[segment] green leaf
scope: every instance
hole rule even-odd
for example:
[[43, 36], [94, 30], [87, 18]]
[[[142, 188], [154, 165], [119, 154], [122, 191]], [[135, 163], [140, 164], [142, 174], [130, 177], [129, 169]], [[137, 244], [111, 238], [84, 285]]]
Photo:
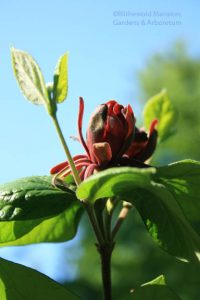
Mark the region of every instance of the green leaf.
[[200, 234], [200, 162], [195, 161], [191, 160], [185, 160], [178, 162], [162, 167], [158, 168], [154, 179], [159, 182], [163, 184], [173, 195], [179, 205], [182, 209], [185, 215], [197, 232]]
[[59, 189], [54, 187], [51, 183], [51, 176], [36, 176], [34, 177], [29, 177], [20, 179], [0, 186], [0, 221], [23, 220], [30, 220], [53, 216], [60, 213], [66, 209], [73, 201], [77, 201], [76, 197], [74, 192], [68, 189], [64, 192]]
[[151, 168], [144, 169], [125, 167], [118, 168], [111, 168], [101, 172], [89, 177], [88, 179], [81, 183], [77, 189], [76, 194], [79, 199], [86, 201], [94, 202], [98, 199], [106, 197], [112, 197], [117, 196], [123, 199], [127, 197], [127, 192], [129, 195], [129, 191], [138, 188], [142, 188], [149, 185], [151, 178], [151, 174], [155, 173], [157, 169]]
[[48, 97], [45, 85], [43, 76], [39, 67], [35, 60], [27, 53], [23, 51], [13, 48], [11, 49], [13, 69], [17, 80], [22, 92], [26, 98], [35, 104], [44, 104], [48, 101]]
[[200, 245], [200, 238], [190, 225], [187, 220], [182, 210], [173, 195], [161, 184], [152, 181], [154, 175], [155, 178], [155, 169], [151, 168], [146, 169], [142, 169], [126, 167], [120, 168], [112, 168], [98, 173], [90, 177], [82, 183], [77, 190], [77, 197], [85, 201], [89, 201], [93, 202], [98, 199], [108, 197], [115, 197], [132, 203], [138, 210], [147, 229], [156, 243], [166, 251], [175, 256], [181, 259], [189, 261], [196, 261], [199, 259]]
[[32, 56], [25, 52], [15, 48], [11, 48], [12, 62], [14, 73], [20, 88], [24, 96], [30, 101], [34, 104], [43, 104], [47, 110], [50, 115], [54, 115], [56, 109], [55, 105], [51, 104], [47, 91], [42, 73], [37, 63]]
[[151, 285], [149, 286], [154, 285], [160, 285], [165, 286], [166, 284], [165, 277], [162, 275], [159, 276], [149, 282], [148, 282], [144, 284], [141, 285], [144, 286]]
[[185, 261], [192, 261], [197, 262], [200, 258], [199, 254], [200, 252], [200, 238], [189, 223], [186, 217], [178, 204], [170, 192], [167, 191], [163, 186], [155, 185], [153, 189], [149, 190], [149, 193], [144, 195], [138, 191], [137, 199], [135, 204], [145, 224], [147, 229], [153, 238], [159, 246], [169, 253], [178, 258]]
[[58, 215], [47, 219], [43, 218], [39, 219], [24, 221], [0, 222], [0, 246], [15, 246], [46, 242], [64, 242], [73, 239], [76, 234], [78, 225], [83, 212], [83, 208], [78, 201], [72, 202], [65, 211]]
[[54, 82], [53, 89], [54, 101], [58, 102], [56, 103], [60, 103], [62, 102], [66, 99], [68, 92], [68, 53], [65, 53], [64, 55], [60, 57], [55, 69], [54, 76]]
[[1, 300], [57, 300], [55, 299], [64, 300], [76, 300], [81, 298], [73, 294], [64, 287], [46, 276], [33, 269], [5, 260], [1, 258], [0, 261], [0, 290]]
[[[0, 246], [13, 245], [21, 245], [45, 242], [61, 242], [69, 240], [75, 236], [77, 229], [83, 210], [81, 203], [77, 199], [74, 192], [70, 190], [65, 185], [65, 192], [53, 187], [51, 184], [51, 177], [45, 176], [41, 177], [31, 177], [21, 180], [15, 181], [16, 185], [8, 184], [4, 192], [1, 189], [3, 200], [10, 199], [11, 197], [13, 208], [9, 210], [16, 210], [18, 214], [12, 213], [8, 215], [8, 217], [18, 219], [15, 221], [4, 221], [0, 222]], [[33, 219], [33, 217], [39, 217], [40, 214], [40, 218]], [[23, 182], [23, 188], [21, 191], [20, 189], [22, 185]], [[47, 217], [47, 213], [52, 215]], [[3, 201], [3, 205], [7, 204]]]
[[157, 129], [158, 131], [158, 137], [160, 142], [164, 140], [170, 136], [174, 132], [176, 120], [177, 120], [177, 113], [168, 96], [166, 91], [164, 89], [163, 91], [156, 95], [151, 98], [150, 99], [147, 103], [144, 109], [143, 116], [144, 114], [144, 120], [146, 129], [149, 129], [152, 120], [157, 119], [158, 121]]
[[166, 300], [180, 300], [180, 298], [166, 285], [164, 276], [162, 275], [155, 279], [145, 284], [144, 284], [139, 288], [135, 290], [133, 290], [131, 294], [127, 299], [141, 300], [147, 299], [150, 300], [161, 300], [159, 299]]

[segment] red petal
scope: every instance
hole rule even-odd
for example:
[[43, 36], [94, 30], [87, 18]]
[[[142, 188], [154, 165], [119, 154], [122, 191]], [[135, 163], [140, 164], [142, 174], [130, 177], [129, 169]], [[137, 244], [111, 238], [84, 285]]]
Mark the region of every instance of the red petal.
[[127, 130], [126, 139], [131, 135], [133, 134], [136, 120], [135, 119], [132, 109], [130, 105], [128, 105], [127, 108], [126, 112], [125, 117], [127, 124], [127, 128], [128, 126]]
[[152, 121], [150, 125], [148, 140], [146, 144], [143, 148], [141, 152], [139, 153], [138, 154], [136, 158], [139, 160], [144, 161], [145, 161], [150, 158], [155, 150], [157, 142], [157, 129], [156, 131], [155, 127], [158, 123], [158, 121], [156, 119]]
[[[52, 168], [51, 167], [50, 174], [55, 174], [59, 172], [63, 169], [69, 166], [69, 165], [68, 161], [64, 161], [66, 162], [63, 162], [57, 165]], [[73, 157], [74, 162], [75, 161], [81, 159], [87, 160], [89, 158], [85, 155], [77, 155]]]
[[157, 127], [158, 121], [159, 120], [155, 119], [151, 122], [149, 132], [149, 136], [152, 134], [155, 129], [156, 125]]
[[117, 103], [115, 100], [111, 100], [107, 102], [104, 104], [108, 107], [108, 111], [109, 115], [113, 110], [113, 106]]
[[115, 115], [116, 115], [120, 114], [123, 107], [123, 106], [117, 103], [115, 103], [113, 107], [113, 111]]
[[63, 162], [57, 165], [52, 168], [51, 167], [50, 174], [55, 174], [59, 172], [66, 167], [70, 165], [69, 164], [66, 160], [65, 162]]
[[87, 146], [84, 140], [82, 133], [82, 122], [84, 110], [84, 101], [82, 97], [79, 97], [79, 107], [78, 122], [78, 132], [80, 140], [88, 155], [90, 157], [89, 151]]
[[93, 174], [94, 170], [96, 167], [96, 166], [97, 165], [93, 164], [89, 166], [85, 169], [84, 175], [84, 179], [85, 179]]

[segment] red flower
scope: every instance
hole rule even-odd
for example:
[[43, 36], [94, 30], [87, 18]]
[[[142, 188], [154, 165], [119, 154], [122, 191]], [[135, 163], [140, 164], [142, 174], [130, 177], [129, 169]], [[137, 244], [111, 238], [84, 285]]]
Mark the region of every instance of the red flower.
[[[105, 104], [100, 105], [92, 115], [88, 124], [86, 143], [82, 134], [82, 123], [84, 108], [84, 101], [80, 96], [80, 101], [78, 121], [78, 126], [79, 140], [85, 149], [86, 153], [85, 155], [77, 155], [73, 157], [76, 168], [80, 171], [79, 175], [82, 180], [86, 178], [95, 172], [114, 166], [124, 166], [149, 167], [143, 163], [154, 153], [157, 141], [157, 132], [155, 128], [157, 120], [152, 121], [148, 135], [144, 130], [138, 129], [135, 125], [135, 118], [131, 106], [129, 105], [125, 107], [113, 100], [109, 101]], [[51, 174], [60, 174], [62, 178], [72, 173], [68, 162], [64, 162], [51, 169]]]

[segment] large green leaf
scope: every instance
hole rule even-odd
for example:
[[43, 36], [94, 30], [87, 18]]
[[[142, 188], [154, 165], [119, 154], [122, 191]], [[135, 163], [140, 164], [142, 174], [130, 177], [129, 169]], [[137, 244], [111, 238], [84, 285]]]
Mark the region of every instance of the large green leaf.
[[3, 300], [57, 300], [76, 300], [81, 298], [71, 293], [64, 287], [52, 280], [48, 277], [30, 268], [8, 261], [1, 258], [0, 261], [0, 299]]
[[36, 104], [45, 104], [49, 101], [47, 91], [45, 85], [43, 76], [39, 67], [35, 60], [27, 53], [18, 49], [13, 48], [11, 49], [13, 69], [20, 88], [25, 97], [33, 103]]
[[180, 300], [180, 298], [166, 285], [164, 276], [162, 275], [155, 279], [145, 284], [143, 284], [140, 288], [136, 288], [138, 289], [132, 291], [130, 296], [127, 298], [125, 299], [130, 300], [132, 299], [137, 300], [146, 300], [144, 299], [153, 300]]
[[20, 221], [0, 222], [0, 246], [23, 245], [36, 243], [47, 242], [62, 242], [70, 240], [75, 236], [79, 222], [83, 212], [83, 208], [78, 201], [76, 201], [71, 203], [67, 209], [59, 215], [46, 219], [45, 218], [25, 221]]
[[58, 103], [60, 103], [64, 101], [67, 96], [68, 90], [68, 69], [67, 71], [68, 63], [68, 53], [65, 53], [64, 55], [60, 57], [55, 69], [54, 76], [54, 83], [53, 88], [54, 100]]
[[174, 163], [167, 166], [158, 168], [154, 180], [158, 181], [167, 187], [167, 188], [173, 195], [182, 209], [184, 213], [187, 218], [200, 235], [200, 162], [195, 161], [191, 160], [184, 160], [179, 162]]
[[200, 251], [200, 238], [188, 222], [186, 218], [178, 204], [170, 192], [168, 192], [163, 186], [155, 185], [143, 194], [141, 190], [136, 191], [136, 198], [135, 205], [139, 212], [149, 232], [155, 241], [166, 251], [180, 259], [187, 261], [196, 261], [200, 259], [199, 255]]
[[149, 186], [151, 178], [151, 174], [155, 173], [157, 169], [151, 168], [144, 169], [125, 167], [118, 168], [111, 168], [91, 176], [80, 185], [77, 189], [76, 194], [79, 199], [86, 201], [95, 202], [95, 200], [106, 197], [114, 197], [127, 198], [127, 194], [129, 195], [130, 191], [139, 188], [141, 188]]
[[51, 183], [51, 176], [36, 176], [34, 177], [28, 177], [17, 180], [0, 186], [0, 221], [23, 220], [30, 220], [42, 218], [52, 216], [60, 213], [66, 209], [73, 201], [77, 201], [76, 197], [74, 192], [68, 189], [64, 192], [59, 189], [54, 187]]
[[112, 168], [98, 173], [90, 177], [81, 184], [77, 190], [77, 195], [81, 200], [94, 202], [95, 200], [106, 197], [116, 197], [130, 202], [137, 208], [149, 232], [153, 238], [164, 250], [181, 259], [195, 261], [199, 258], [198, 255], [200, 251], [200, 238], [190, 225], [176, 200], [170, 192], [161, 184], [153, 182], [152, 177], [155, 176], [155, 169], [151, 168], [147, 169], [142, 169], [126, 167], [121, 168]]
[[164, 140], [174, 132], [175, 125], [177, 117], [177, 113], [168, 96], [165, 90], [163, 90], [163, 91], [156, 95], [151, 98], [147, 103], [144, 109], [144, 120], [146, 129], [148, 129], [153, 119], [157, 119], [158, 120], [158, 124], [157, 126], [159, 141], [163, 141]]
[[[15, 206], [20, 204], [21, 214], [16, 219], [15, 221], [4, 221], [0, 222], [0, 246], [11, 245], [21, 245], [44, 242], [60, 242], [72, 239], [76, 233], [78, 224], [83, 211], [81, 204], [77, 199], [74, 192], [70, 190], [69, 191], [65, 185], [65, 192], [53, 187], [50, 182], [51, 181], [50, 177], [45, 176], [43, 177], [31, 177], [32, 181], [29, 180], [26, 187], [35, 185], [35, 189], [31, 190], [32, 197], [26, 197], [26, 193], [31, 192], [28, 189], [20, 191], [21, 186], [17, 184], [13, 190], [14, 186], [15, 185], [11, 184], [11, 189], [14, 193], [14, 197], [11, 196], [16, 202]], [[31, 219], [32, 216], [39, 217], [40, 214], [40, 218]], [[26, 199], [29, 201], [25, 206], [24, 203]], [[8, 196], [10, 189], [6, 189]], [[46, 216], [48, 211], [51, 215]]]

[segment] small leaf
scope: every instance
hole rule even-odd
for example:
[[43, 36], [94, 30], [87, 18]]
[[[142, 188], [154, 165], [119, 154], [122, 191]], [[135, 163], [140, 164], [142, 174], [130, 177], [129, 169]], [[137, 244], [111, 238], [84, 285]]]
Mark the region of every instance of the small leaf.
[[0, 258], [0, 290], [1, 300], [53, 300], [57, 299], [62, 300], [76, 300], [81, 299], [66, 289], [66, 288], [39, 272], [30, 268]]
[[13, 182], [8, 183], [0, 186], [0, 221], [23, 220], [30, 220], [53, 216], [60, 213], [66, 209], [73, 201], [77, 201], [76, 197], [74, 192], [68, 189], [64, 192], [54, 187], [51, 183], [51, 176], [36, 176], [34, 177], [30, 177], [19, 179]]
[[126, 197], [126, 191], [133, 190], [138, 188], [142, 188], [149, 185], [151, 178], [151, 174], [157, 171], [153, 168], [141, 169], [137, 168], [123, 167], [118, 168], [112, 168], [95, 174], [95, 175], [91, 176], [79, 185], [76, 192], [77, 197], [82, 200], [93, 202], [100, 198], [118, 196], [123, 198], [122, 191], [125, 192], [124, 196]]
[[11, 49], [12, 57], [12, 62], [15, 75], [22, 92], [26, 98], [35, 104], [44, 104], [48, 101], [48, 97], [45, 85], [43, 76], [39, 67], [35, 60], [27, 53], [23, 51], [13, 48]]
[[76, 193], [78, 198], [93, 202], [100, 198], [113, 197], [130, 202], [134, 205], [139, 212], [146, 227], [156, 243], [166, 251], [182, 260], [191, 261], [196, 261], [199, 259], [200, 247], [200, 238], [188, 222], [187, 218], [180, 207], [176, 200], [164, 185], [154, 182], [152, 178], [156, 176], [155, 169], [151, 168], [145, 169], [141, 169], [126, 167], [122, 167], [120, 168], [112, 168], [98, 173], [90, 177], [80, 184]]
[[136, 300], [142, 300], [146, 299], [151, 300], [161, 300], [159, 299], [166, 300], [180, 300], [180, 298], [166, 285], [164, 276], [162, 275], [155, 279], [145, 284], [144, 284], [139, 288], [138, 288], [131, 293], [133, 295], [131, 295], [126, 299], [129, 300], [133, 299]]
[[54, 101], [58, 102], [56, 103], [60, 103], [62, 102], [66, 99], [68, 92], [68, 69], [67, 71], [68, 65], [68, 53], [65, 53], [64, 55], [60, 57], [55, 69], [54, 76], [54, 82], [53, 89]]
[[166, 285], [165, 278], [163, 275], [161, 275], [157, 277], [151, 281], [144, 284], [142, 284], [142, 286], [153, 285]]
[[158, 121], [157, 129], [158, 131], [158, 137], [160, 142], [164, 140], [170, 136], [174, 132], [176, 120], [177, 118], [177, 113], [168, 96], [166, 91], [164, 90], [158, 94], [154, 96], [149, 100], [148, 101], [144, 109], [143, 116], [144, 114], [144, 120], [146, 129], [149, 129], [152, 120], [157, 119]]
[[25, 97], [34, 104], [43, 104], [50, 115], [54, 115], [56, 110], [56, 106], [50, 101], [47, 91], [42, 73], [37, 63], [32, 56], [25, 52], [11, 47], [12, 63], [14, 73], [20, 88]]

